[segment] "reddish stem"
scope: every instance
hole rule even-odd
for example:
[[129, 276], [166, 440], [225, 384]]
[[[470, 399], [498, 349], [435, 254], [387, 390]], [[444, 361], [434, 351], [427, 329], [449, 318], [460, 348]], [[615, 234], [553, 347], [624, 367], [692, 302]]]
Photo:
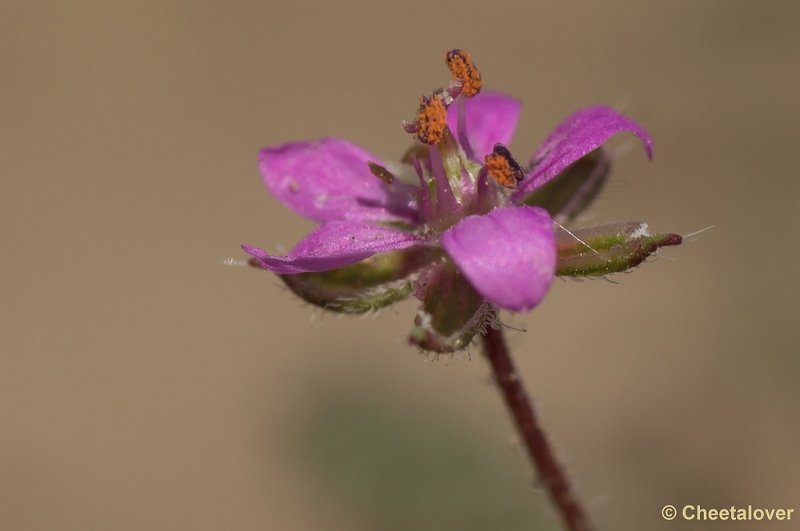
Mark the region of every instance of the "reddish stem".
[[510, 411], [517, 429], [524, 440], [528, 453], [534, 464], [540, 478], [567, 527], [571, 531], [592, 531], [593, 528], [578, 500], [573, 493], [565, 473], [557, 460], [545, 434], [539, 424], [534, 410], [526, 392], [522, 381], [514, 365], [501, 330], [489, 327], [483, 336], [485, 352], [491, 364], [494, 376], [502, 391], [506, 404]]

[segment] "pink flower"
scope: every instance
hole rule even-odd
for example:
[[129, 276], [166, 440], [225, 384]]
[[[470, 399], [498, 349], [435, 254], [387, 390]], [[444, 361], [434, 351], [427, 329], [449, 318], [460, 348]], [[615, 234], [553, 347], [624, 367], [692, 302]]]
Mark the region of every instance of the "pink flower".
[[[339, 278], [350, 278], [343, 300], [362, 289], [375, 290], [377, 286], [363, 279], [368, 268], [388, 267], [386, 286], [404, 282], [404, 296], [412, 292], [424, 302], [417, 327], [442, 316], [433, 315], [445, 304], [427, 304], [426, 299], [446, 285], [439, 298], [458, 300], [455, 291], [474, 290], [476, 295], [452, 332], [460, 335], [453, 348], [462, 348], [465, 336], [473, 337], [478, 308], [497, 307], [513, 311], [528, 311], [540, 303], [555, 276], [559, 252], [551, 214], [537, 198], [537, 191], [580, 161], [589, 162], [577, 180], [587, 183], [592, 172], [607, 175], [607, 160], [594, 151], [618, 132], [630, 132], [640, 138], [649, 157], [652, 141], [641, 126], [608, 106], [596, 106], [579, 110], [560, 123], [524, 166], [516, 162], [505, 147], [511, 140], [521, 111], [518, 99], [485, 90], [467, 99], [463, 81], [457, 77], [449, 86], [420, 101], [417, 119], [404, 127], [424, 141], [409, 150], [400, 169], [413, 176], [417, 183], [402, 180], [379, 157], [343, 139], [329, 138], [265, 148], [260, 155], [260, 167], [267, 189], [287, 207], [321, 224], [284, 256], [271, 255], [256, 246], [242, 245], [255, 264], [282, 276], [301, 296], [303, 281], [288, 276], [341, 270]], [[306, 276], [315, 291], [330, 290], [330, 276]], [[337, 305], [324, 296], [303, 298], [336, 309]], [[424, 349], [429, 342], [419, 334], [416, 340]], [[461, 334], [460, 326], [472, 326], [472, 333]], [[477, 91], [482, 82], [478, 73]]]

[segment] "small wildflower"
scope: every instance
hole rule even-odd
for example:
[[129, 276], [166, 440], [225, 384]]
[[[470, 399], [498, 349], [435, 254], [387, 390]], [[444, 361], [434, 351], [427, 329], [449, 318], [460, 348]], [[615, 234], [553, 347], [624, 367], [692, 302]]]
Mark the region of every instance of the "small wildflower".
[[641, 225], [605, 225], [579, 239], [567, 240], [555, 229], [587, 207], [604, 183], [611, 164], [600, 145], [620, 131], [637, 135], [650, 157], [652, 141], [641, 126], [608, 106], [582, 108], [562, 122], [523, 166], [507, 150], [520, 114], [520, 101], [495, 92], [481, 91], [483, 80], [469, 53], [453, 49], [445, 56], [454, 81], [421, 99], [415, 120], [402, 126], [421, 142], [408, 150], [398, 170], [362, 148], [341, 139], [327, 138], [266, 148], [260, 154], [260, 167], [266, 187], [285, 205], [301, 215], [322, 223], [285, 256], [271, 255], [256, 246], [242, 245], [254, 264], [280, 275], [293, 291], [307, 301], [334, 311], [360, 313], [375, 310], [413, 294], [422, 302], [409, 340], [422, 349], [440, 352], [464, 349], [500, 308], [512, 311], [528, 311], [540, 303], [556, 275], [601, 275], [634, 267], [660, 246], [680, 244], [680, 237], [634, 230]]

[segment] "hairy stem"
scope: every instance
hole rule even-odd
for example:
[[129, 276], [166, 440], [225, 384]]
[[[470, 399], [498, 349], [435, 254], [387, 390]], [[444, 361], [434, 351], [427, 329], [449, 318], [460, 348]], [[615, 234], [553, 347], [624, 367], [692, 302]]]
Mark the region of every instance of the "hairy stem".
[[555, 456], [552, 448], [539, 423], [535, 412], [512, 360], [502, 332], [499, 328], [489, 327], [482, 337], [486, 355], [491, 364], [494, 376], [503, 394], [504, 399], [516, 426], [525, 443], [529, 455], [541, 480], [567, 527], [571, 531], [590, 531], [594, 529], [570, 486], [565, 473]]

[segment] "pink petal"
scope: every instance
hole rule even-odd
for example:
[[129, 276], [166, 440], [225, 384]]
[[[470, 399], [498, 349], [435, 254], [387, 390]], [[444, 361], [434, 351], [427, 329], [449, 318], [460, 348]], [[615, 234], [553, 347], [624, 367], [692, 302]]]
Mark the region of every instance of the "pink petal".
[[529, 163], [538, 162], [532, 172], [521, 184], [512, 196], [512, 200], [519, 200], [527, 194], [545, 184], [574, 162], [601, 145], [614, 135], [621, 132], [630, 132], [641, 138], [648, 157], [652, 157], [652, 139], [643, 128], [611, 107], [603, 106], [596, 106], [580, 110], [571, 115], [559, 125], [536, 152]]
[[[476, 156], [482, 162], [485, 155], [491, 152], [495, 143], [509, 144], [514, 134], [521, 111], [521, 102], [515, 98], [499, 93], [484, 90], [476, 96], [466, 99], [466, 118], [467, 134]], [[452, 104], [448, 110], [448, 126], [455, 135], [457, 131], [457, 104]]]
[[317, 221], [340, 220], [365, 221], [400, 221], [413, 222], [417, 220], [416, 207], [411, 196], [406, 188], [388, 186], [370, 172], [366, 162], [371, 161], [384, 165], [377, 157], [357, 146], [344, 140], [332, 138], [325, 138], [317, 141], [289, 143], [276, 147], [265, 148], [260, 154], [260, 167], [264, 182], [273, 195], [285, 205], [301, 215]]
[[476, 290], [489, 301], [503, 308], [515, 311], [524, 311], [535, 307], [545, 295], [554, 277], [556, 262], [556, 248], [551, 219], [546, 210], [536, 207], [508, 207], [496, 209], [483, 216], [471, 216], [464, 219], [442, 235], [442, 243], [444, 248]]
[[353, 264], [378, 253], [401, 250], [424, 242], [415, 234], [358, 222], [332, 221], [322, 224], [310, 233], [286, 256], [276, 256], [270, 255], [260, 248], [245, 244], [241, 248], [253, 257], [264, 268], [279, 274], [295, 274], [305, 272], [322, 272]]

